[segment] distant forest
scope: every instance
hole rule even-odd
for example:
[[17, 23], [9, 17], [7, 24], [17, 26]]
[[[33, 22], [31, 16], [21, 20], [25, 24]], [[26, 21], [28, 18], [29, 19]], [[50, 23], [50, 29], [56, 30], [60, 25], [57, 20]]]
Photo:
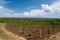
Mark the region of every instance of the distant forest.
[[48, 18], [0, 18], [0, 23], [5, 23], [15, 25], [13, 24], [18, 25], [60, 25], [60, 19], [56, 19]]

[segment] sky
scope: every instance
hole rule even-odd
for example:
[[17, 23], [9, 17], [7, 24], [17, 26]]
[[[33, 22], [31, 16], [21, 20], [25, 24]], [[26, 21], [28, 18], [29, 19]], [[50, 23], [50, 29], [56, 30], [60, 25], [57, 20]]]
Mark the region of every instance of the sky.
[[5, 17], [18, 18], [60, 18], [60, 0], [0, 0], [0, 18]]

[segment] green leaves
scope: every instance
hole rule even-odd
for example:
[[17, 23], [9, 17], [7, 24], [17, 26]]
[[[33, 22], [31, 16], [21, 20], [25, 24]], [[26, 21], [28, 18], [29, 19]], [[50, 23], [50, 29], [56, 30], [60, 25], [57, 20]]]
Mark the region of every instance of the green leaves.
[[49, 20], [45, 20], [33, 19], [35, 20], [31, 19], [15, 19], [11, 18], [13, 19], [9, 18], [5, 18], [7, 19], [2, 18], [1, 20], [0, 18], [0, 23], [5, 23], [13, 25], [60, 25], [60, 19]]

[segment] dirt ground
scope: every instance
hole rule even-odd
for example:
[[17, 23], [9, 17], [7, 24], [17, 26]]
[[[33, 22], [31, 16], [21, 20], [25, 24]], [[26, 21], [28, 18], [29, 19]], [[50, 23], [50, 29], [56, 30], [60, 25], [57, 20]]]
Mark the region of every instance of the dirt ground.
[[[14, 33], [9, 31], [5, 29], [6, 24], [4, 24], [0, 23], [0, 27], [5, 34], [10, 37], [14, 39], [9, 39], [11, 38], [7, 39], [3, 39], [3, 37], [0, 37], [0, 40], [26, 40], [26, 38], [23, 38], [25, 37], [15, 35]], [[5, 37], [6, 37], [6, 36], [5, 35]]]
[[10, 27], [8, 24], [5, 28], [9, 31], [16, 34], [16, 35], [21, 36], [22, 36], [28, 40], [60, 40], [60, 35], [59, 37], [60, 33], [60, 25], [48, 26], [50, 25], [46, 26], [48, 25], [42, 26], [37, 26], [37, 27], [33, 25], [29, 26], [21, 26], [17, 27], [19, 26], [13, 27], [15, 26]]
[[[2, 29], [5, 34], [14, 39], [8, 39], [11, 40], [60, 40], [60, 25], [48, 26], [47, 25], [43, 26], [37, 26], [37, 27], [33, 25], [29, 26], [18, 26], [20, 27], [16, 26], [17, 27], [7, 25], [5, 24], [0, 24], [0, 28]], [[9, 40], [7, 39], [3, 39], [3, 36], [2, 38], [0, 34], [0, 40]], [[7, 38], [8, 38], [8, 37], [7, 36]]]

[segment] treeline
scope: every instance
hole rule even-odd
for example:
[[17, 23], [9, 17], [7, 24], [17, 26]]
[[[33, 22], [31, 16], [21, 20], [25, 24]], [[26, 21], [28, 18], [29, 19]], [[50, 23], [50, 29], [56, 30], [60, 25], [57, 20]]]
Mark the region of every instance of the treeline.
[[25, 19], [19, 18], [21, 19], [17, 18], [0, 18], [0, 23], [7, 23], [12, 25], [16, 24], [14, 25], [60, 25], [60, 19], [50, 19], [46, 20], [48, 19], [42, 19], [44, 20], [40, 19]]

